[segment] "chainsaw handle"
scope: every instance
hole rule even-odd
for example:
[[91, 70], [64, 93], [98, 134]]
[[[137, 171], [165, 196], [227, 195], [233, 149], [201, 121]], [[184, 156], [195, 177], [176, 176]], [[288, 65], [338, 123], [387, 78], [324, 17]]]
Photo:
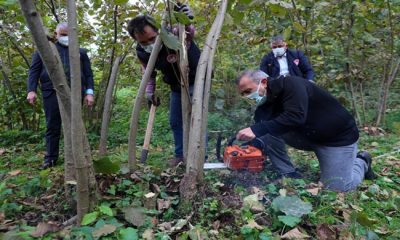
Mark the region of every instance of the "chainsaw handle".
[[236, 139], [236, 137], [231, 138], [228, 142], [228, 146], [232, 146], [234, 142]]

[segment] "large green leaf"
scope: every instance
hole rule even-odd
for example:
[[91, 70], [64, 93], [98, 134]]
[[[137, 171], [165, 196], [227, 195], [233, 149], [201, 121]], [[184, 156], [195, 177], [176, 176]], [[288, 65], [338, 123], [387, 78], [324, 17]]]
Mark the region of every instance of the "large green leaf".
[[292, 216], [278, 216], [279, 221], [283, 222], [284, 224], [289, 226], [292, 227], [296, 226], [297, 224], [301, 222], [301, 218], [300, 217]]
[[88, 225], [94, 222], [97, 218], [99, 214], [98, 212], [94, 212], [86, 214], [85, 215], [82, 220], [81, 225]]
[[293, 25], [294, 30], [300, 33], [302, 33], [306, 32], [306, 29], [298, 22], [294, 22]]
[[100, 212], [104, 214], [109, 216], [113, 216], [113, 212], [111, 208], [105, 205], [101, 205], [99, 208]]
[[285, 213], [286, 215], [291, 216], [300, 217], [311, 212], [312, 208], [312, 207], [311, 203], [305, 202], [296, 196], [280, 196], [276, 198], [272, 201], [272, 206], [276, 211], [280, 211]]
[[105, 157], [101, 158], [99, 160], [93, 161], [94, 168], [96, 172], [96, 173], [100, 173], [109, 174], [116, 173], [119, 171], [120, 167], [119, 163], [115, 162], [112, 162], [109, 157]]
[[178, 37], [174, 35], [168, 31], [163, 27], [164, 28], [161, 28], [160, 36], [163, 42], [169, 49], [178, 50], [181, 48]]
[[188, 16], [184, 13], [180, 12], [174, 12], [174, 15], [176, 19], [179, 23], [187, 25], [191, 23], [191, 21]]
[[135, 240], [139, 239], [137, 231], [138, 230], [130, 227], [129, 227], [125, 229], [121, 229], [119, 233], [122, 240]]

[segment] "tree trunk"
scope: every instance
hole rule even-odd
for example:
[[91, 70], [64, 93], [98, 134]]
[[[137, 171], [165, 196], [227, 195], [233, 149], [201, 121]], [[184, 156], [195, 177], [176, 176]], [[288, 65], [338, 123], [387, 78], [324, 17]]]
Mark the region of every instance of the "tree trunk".
[[210, 67], [209, 62], [214, 57], [211, 55], [213, 52], [212, 46], [215, 46], [220, 30], [222, 26], [227, 5], [227, 0], [223, 0], [213, 24], [208, 35], [200, 57], [197, 69], [194, 89], [191, 121], [189, 141], [189, 145], [186, 172], [188, 174], [193, 171], [197, 172], [198, 181], [202, 181], [203, 177], [203, 170], [205, 151], [205, 137], [206, 133], [202, 130], [204, 126], [204, 111], [205, 103], [204, 94], [207, 89], [205, 89], [206, 79], [206, 74], [213, 70], [208, 68]]
[[179, 24], [179, 38], [182, 48], [180, 52], [179, 65], [180, 69], [181, 83], [181, 96], [182, 112], [183, 144], [183, 155], [186, 162], [188, 150], [189, 135], [190, 127], [191, 105], [191, 102], [189, 90], [189, 82], [188, 77], [189, 71], [187, 51], [186, 42], [186, 33], [184, 24]]
[[146, 86], [149, 80], [154, 69], [154, 66], [159, 52], [161, 48], [162, 41], [160, 36], [157, 36], [154, 47], [151, 54], [144, 74], [141, 81], [135, 100], [134, 105], [131, 116], [131, 120], [130, 127], [128, 145], [128, 158], [129, 168], [132, 173], [135, 169], [137, 164], [136, 153], [136, 139], [138, 128], [140, 111], [144, 96]]
[[76, 14], [76, 4], [74, 0], [68, 0], [67, 4], [68, 12], [68, 25], [69, 47], [69, 58], [71, 77], [71, 134], [72, 152], [75, 164], [77, 183], [77, 222], [79, 225], [83, 217], [89, 210], [90, 206], [89, 181], [89, 169], [84, 157], [84, 148], [83, 131], [84, 127], [82, 117], [82, 93], [80, 61], [80, 56], [78, 38], [78, 34]]
[[48, 41], [39, 13], [37, 12], [32, 0], [20, 0], [21, 9], [23, 13], [35, 43], [38, 49], [39, 53], [57, 93], [58, 102], [63, 125], [65, 164], [65, 183], [75, 180], [75, 176], [73, 167], [74, 165], [72, 155], [70, 127], [70, 114], [71, 110], [70, 99], [70, 89], [68, 85], [60, 58], [57, 50], [54, 44]]
[[107, 88], [105, 96], [105, 101], [103, 109], [102, 123], [101, 128], [101, 133], [99, 147], [99, 153], [102, 157], [103, 156], [107, 154], [107, 139], [110, 119], [111, 117], [111, 111], [113, 96], [113, 92], [116, 81], [119, 68], [121, 61], [121, 57], [119, 56], [115, 59], [111, 73], [112, 71], [110, 78]]

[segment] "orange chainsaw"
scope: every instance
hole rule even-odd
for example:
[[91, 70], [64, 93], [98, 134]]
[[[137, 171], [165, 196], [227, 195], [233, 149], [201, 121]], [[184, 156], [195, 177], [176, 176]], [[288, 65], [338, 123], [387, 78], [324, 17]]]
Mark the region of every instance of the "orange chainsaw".
[[[234, 170], [247, 170], [250, 172], [259, 172], [263, 170], [263, 162], [267, 159], [263, 154], [262, 150], [250, 145], [243, 146], [232, 143], [237, 139], [233, 138], [228, 142], [228, 146], [225, 149], [223, 157], [223, 163], [205, 163], [204, 169], [208, 169], [227, 168]], [[217, 148], [217, 153], [219, 152]]]

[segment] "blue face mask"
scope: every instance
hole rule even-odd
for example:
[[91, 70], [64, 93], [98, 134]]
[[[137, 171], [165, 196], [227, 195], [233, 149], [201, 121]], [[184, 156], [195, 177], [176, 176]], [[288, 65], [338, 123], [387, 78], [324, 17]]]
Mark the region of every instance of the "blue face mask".
[[259, 106], [265, 103], [267, 98], [266, 97], [266, 91], [264, 96], [260, 96], [259, 93], [259, 92], [261, 85], [261, 80], [256, 91], [253, 92], [246, 96], [249, 99], [254, 100], [256, 101], [256, 105]]

